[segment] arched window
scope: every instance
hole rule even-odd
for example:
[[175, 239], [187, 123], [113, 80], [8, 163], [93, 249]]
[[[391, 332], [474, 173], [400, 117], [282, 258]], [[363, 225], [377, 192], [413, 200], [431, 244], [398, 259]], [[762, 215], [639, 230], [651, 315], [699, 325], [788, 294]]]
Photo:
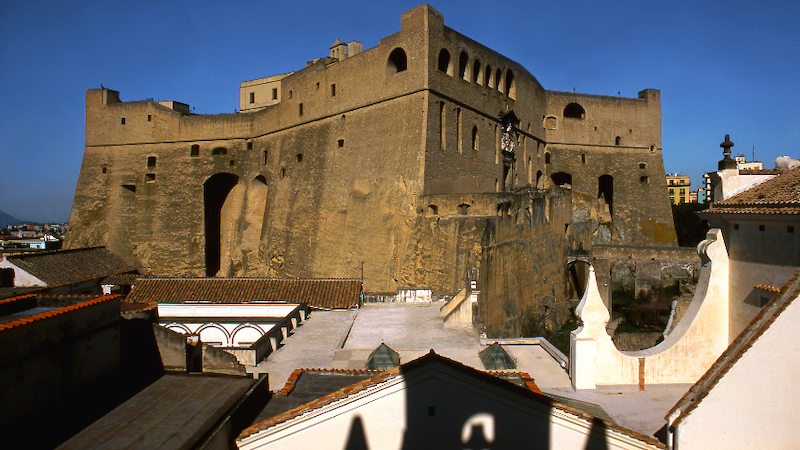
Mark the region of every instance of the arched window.
[[388, 75], [393, 75], [403, 71], [407, 70], [407, 57], [405, 51], [401, 48], [397, 47], [390, 54], [387, 63], [387, 69]]
[[227, 154], [227, 149], [223, 147], [217, 147], [212, 150], [212, 155], [223, 155]]
[[566, 173], [562, 172], [558, 172], [551, 175], [551, 179], [554, 185], [557, 186], [567, 187], [571, 187], [572, 183], [572, 178], [571, 174]]
[[581, 119], [585, 118], [585, 110], [580, 104], [576, 103], [570, 103], [565, 107], [564, 112], [564, 118], [572, 118]]
[[158, 159], [154, 156], [151, 156], [147, 158], [147, 166], [148, 168], [152, 168], [156, 167], [156, 159]]
[[598, 182], [598, 199], [603, 198], [605, 203], [608, 207], [609, 213], [613, 215], [613, 176], [606, 174], [599, 177]]
[[472, 130], [471, 139], [471, 149], [476, 152], [479, 148], [478, 135], [478, 130], [477, 126], [473, 126]]
[[545, 164], [550, 164], [551, 162], [551, 154], [548, 152], [546, 152], [545, 155]]
[[492, 87], [492, 80], [491, 78], [493, 73], [490, 65], [487, 65], [484, 72], [484, 85], [490, 88]]
[[432, 204], [428, 206], [428, 214], [432, 216], [434, 215], [438, 215], [438, 206]]
[[619, 146], [620, 144], [621, 146], [621, 138], [620, 136], [616, 136], [615, 141], [615, 145]]
[[543, 180], [542, 175], [543, 175], [541, 171], [537, 171], [536, 176], [536, 183], [535, 185], [537, 189], [542, 189], [544, 188], [543, 184]]
[[513, 73], [511, 70], [507, 70], [506, 74], [505, 85], [505, 92], [506, 96], [511, 97], [509, 98], [515, 99], [516, 95], [514, 79]]
[[468, 215], [469, 213], [470, 204], [463, 203], [459, 205], [458, 206], [458, 213], [461, 215]]
[[499, 91], [501, 90], [502, 73], [501, 69], [497, 69], [496, 72], [495, 77], [495, 81], [494, 79], [495, 84], [494, 88]]
[[472, 75], [473, 83], [480, 84], [481, 80], [480, 79], [480, 73], [481, 63], [476, 59], [473, 64], [473, 71]]
[[464, 80], [469, 81], [467, 77], [468, 56], [466, 52], [462, 51], [460, 54], [459, 63], [459, 78]]
[[450, 63], [451, 57], [449, 51], [446, 49], [442, 49], [439, 54], [438, 61], [438, 70], [447, 73], [448, 75], [452, 75], [450, 68]]

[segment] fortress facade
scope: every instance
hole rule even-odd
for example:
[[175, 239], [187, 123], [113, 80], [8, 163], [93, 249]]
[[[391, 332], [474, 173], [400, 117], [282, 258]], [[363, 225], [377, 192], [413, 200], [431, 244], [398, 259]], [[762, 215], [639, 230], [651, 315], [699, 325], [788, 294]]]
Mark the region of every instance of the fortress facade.
[[[490, 267], [509, 276], [521, 258], [548, 260], [557, 275], [543, 289], [552, 291], [565, 280], [564, 255], [567, 248], [589, 250], [593, 243], [637, 245], [677, 245], [661, 157], [660, 92], [649, 88], [630, 98], [547, 91], [524, 67], [444, 25], [442, 15], [426, 4], [403, 13], [401, 31], [382, 39], [376, 47], [363, 50], [360, 43], [335, 41], [327, 57], [315, 59], [296, 72], [245, 82], [241, 84], [239, 114], [195, 115], [181, 102], [121, 101], [117, 91], [95, 88], [86, 93], [86, 145], [65, 247], [105, 246], [149, 274], [167, 276], [250, 276], [362, 278], [366, 292], [391, 292], [402, 286], [423, 286], [447, 293], [459, 290], [498, 244], [497, 237], [512, 241], [528, 232], [527, 247], [492, 261]], [[557, 240], [546, 249], [530, 245], [543, 236]], [[546, 266], [529, 260], [532, 275]]]

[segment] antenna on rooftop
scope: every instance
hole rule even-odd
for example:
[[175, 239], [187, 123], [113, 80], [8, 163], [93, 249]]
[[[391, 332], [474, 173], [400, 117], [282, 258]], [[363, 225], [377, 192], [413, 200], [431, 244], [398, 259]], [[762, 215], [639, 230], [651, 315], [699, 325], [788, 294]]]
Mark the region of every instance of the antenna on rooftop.
[[752, 149], [753, 154], [752, 161], [756, 161], [755, 156], [755, 151], [756, 153], [755, 146], [753, 146], [753, 151]]

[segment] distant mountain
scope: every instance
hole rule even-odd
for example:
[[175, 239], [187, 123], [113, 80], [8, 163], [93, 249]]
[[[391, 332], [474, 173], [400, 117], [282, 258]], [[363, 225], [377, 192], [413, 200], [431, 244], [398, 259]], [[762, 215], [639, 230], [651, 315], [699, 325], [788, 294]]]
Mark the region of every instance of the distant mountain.
[[15, 225], [24, 223], [23, 221], [16, 218], [0, 210], [0, 228], [3, 228], [9, 225]]

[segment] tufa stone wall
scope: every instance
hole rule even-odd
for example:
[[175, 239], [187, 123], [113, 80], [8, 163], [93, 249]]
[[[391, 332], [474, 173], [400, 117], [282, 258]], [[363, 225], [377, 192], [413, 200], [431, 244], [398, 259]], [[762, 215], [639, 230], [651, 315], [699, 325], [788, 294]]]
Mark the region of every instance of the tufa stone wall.
[[[278, 102], [248, 113], [197, 116], [184, 104], [147, 101], [121, 102], [118, 93], [109, 89], [89, 90], [86, 95], [86, 147], [64, 248], [104, 245], [149, 275], [192, 276], [360, 277], [363, 271], [365, 292], [394, 292], [399, 287], [427, 287], [437, 292], [457, 292], [481, 263], [481, 243], [493, 216], [508, 209], [506, 197], [519, 190], [551, 188], [554, 173], [570, 173], [575, 227], [568, 229], [574, 247], [589, 248], [593, 242], [673, 245], [675, 240], [660, 153], [660, 99], [656, 90], [645, 90], [636, 99], [547, 92], [533, 76], [517, 63], [444, 26], [442, 15], [426, 4], [402, 14], [400, 31], [382, 39], [377, 46], [341, 59], [327, 57], [313, 60], [304, 68], [280, 78]], [[467, 214], [430, 216], [431, 199], [461, 198], [454, 208], [468, 204]], [[599, 180], [604, 174], [613, 177], [611, 207], [598, 200]], [[515, 126], [505, 153], [501, 144], [503, 117], [516, 117]], [[580, 102], [586, 114], [581, 119], [563, 118], [567, 102]], [[616, 134], [625, 135], [620, 146], [608, 140]]]

